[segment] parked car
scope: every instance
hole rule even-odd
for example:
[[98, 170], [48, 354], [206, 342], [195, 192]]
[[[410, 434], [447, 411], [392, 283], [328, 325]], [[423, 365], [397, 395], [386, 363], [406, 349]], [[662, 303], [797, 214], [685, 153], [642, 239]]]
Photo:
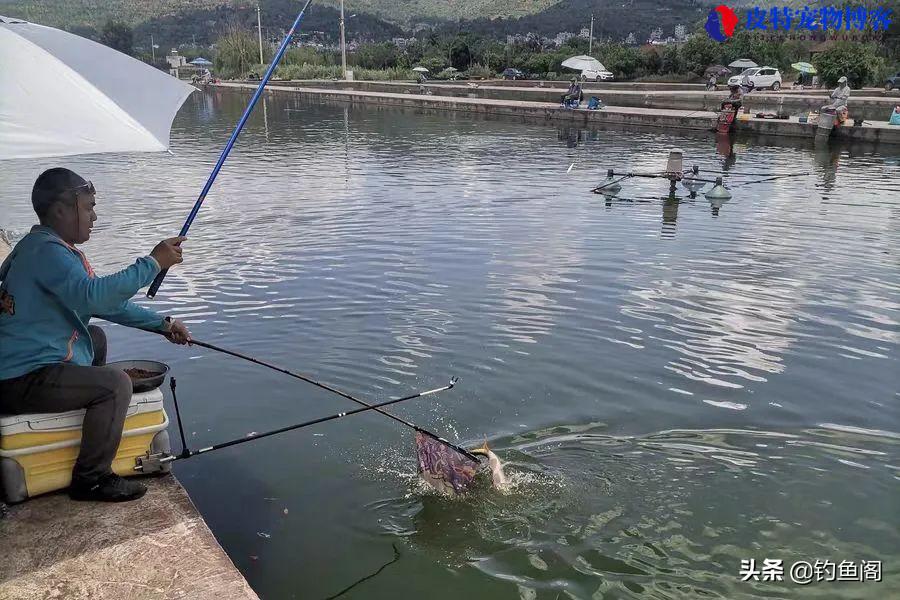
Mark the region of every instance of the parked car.
[[890, 91], [896, 89], [900, 89], [900, 73], [893, 76], [888, 78], [885, 83], [885, 87], [886, 91]]
[[599, 71], [597, 70], [587, 69], [582, 72], [581, 77], [583, 81], [609, 81], [614, 79], [613, 73], [605, 70]]
[[526, 78], [525, 73], [518, 69], [512, 68], [507, 68], [500, 74], [504, 79], [511, 80], [517, 80]]
[[776, 90], [780, 89], [782, 84], [782, 76], [779, 70], [773, 67], [764, 66], [746, 69], [738, 75], [729, 78], [728, 85], [740, 85], [746, 75], [754, 85], [754, 89], [769, 88]]

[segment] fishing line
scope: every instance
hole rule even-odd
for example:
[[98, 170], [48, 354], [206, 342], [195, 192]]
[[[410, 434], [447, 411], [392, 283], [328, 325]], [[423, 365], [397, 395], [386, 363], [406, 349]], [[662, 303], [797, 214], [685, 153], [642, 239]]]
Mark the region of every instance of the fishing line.
[[787, 177], [792, 177], [804, 175], [809, 175], [809, 173], [804, 173], [800, 174], [792, 174], [778, 175], [757, 180], [745, 182], [736, 183], [731, 187], [738, 187], [743, 185], [747, 185], [764, 182]]
[[[467, 450], [430, 431], [424, 429], [404, 419], [380, 409], [331, 386], [314, 380], [308, 377], [281, 367], [232, 350], [230, 350], [197, 340], [191, 340], [189, 344], [199, 346], [219, 352], [257, 364], [306, 382], [350, 400], [362, 406], [372, 408], [381, 414], [390, 418], [404, 425], [433, 438], [445, 445], [473, 460], [479, 462], [477, 457]], [[450, 387], [452, 387], [458, 382], [458, 378], [452, 377]]]
[[385, 568], [398, 561], [400, 557], [400, 553], [395, 543], [392, 543], [392, 547], [394, 551], [394, 555], [393, 559], [384, 564], [376, 571], [358, 580], [349, 586], [337, 593], [324, 599], [325, 600], [333, 600], [343, 595], [358, 585], [380, 574]]
[[[271, 369], [311, 384], [352, 401], [362, 406], [375, 411], [434, 439], [457, 452], [478, 463], [479, 459], [474, 454], [442, 437], [411, 422], [380, 409], [380, 405], [372, 405], [349, 394], [324, 383], [319, 382], [308, 377], [281, 367], [238, 352], [194, 339], [188, 344], [202, 347], [251, 362], [258, 365]], [[450, 389], [455, 386], [458, 381], [458, 377], [452, 377], [448, 386], [439, 390]], [[144, 329], [149, 332], [168, 337], [166, 333]], [[418, 395], [430, 394], [435, 391], [429, 391]], [[404, 399], [411, 399], [419, 396], [410, 396]]]
[[[729, 170], [722, 173], [724, 174], [743, 176], [774, 176], [779, 177], [802, 176], [809, 175], [809, 172], [781, 173], [774, 173], [776, 174], [757, 172], [745, 172], [733, 171]], [[702, 165], [701, 168], [702, 171]]]

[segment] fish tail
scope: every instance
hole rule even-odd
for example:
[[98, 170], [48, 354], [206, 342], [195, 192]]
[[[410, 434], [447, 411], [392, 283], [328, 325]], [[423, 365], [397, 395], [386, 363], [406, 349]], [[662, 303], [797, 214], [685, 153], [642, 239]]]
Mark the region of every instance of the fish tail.
[[488, 456], [490, 451], [486, 437], [482, 446], [478, 448], [473, 448], [470, 452], [475, 455]]

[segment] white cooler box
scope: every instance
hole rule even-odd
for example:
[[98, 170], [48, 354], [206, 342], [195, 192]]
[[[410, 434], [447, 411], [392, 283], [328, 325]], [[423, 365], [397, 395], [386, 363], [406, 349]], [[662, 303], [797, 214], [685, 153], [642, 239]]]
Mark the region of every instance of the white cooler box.
[[[16, 503], [37, 495], [65, 488], [71, 484], [71, 473], [80, 447], [81, 429], [85, 410], [62, 413], [18, 415], [14, 416], [0, 415], [0, 488], [7, 502]], [[136, 458], [147, 453], [171, 452], [167, 429], [169, 421], [163, 406], [163, 394], [159, 388], [148, 392], [134, 394], [129, 405], [122, 439], [112, 466], [114, 471], [121, 476], [139, 475], [134, 469]], [[166, 464], [163, 469], [168, 472], [170, 465]]]

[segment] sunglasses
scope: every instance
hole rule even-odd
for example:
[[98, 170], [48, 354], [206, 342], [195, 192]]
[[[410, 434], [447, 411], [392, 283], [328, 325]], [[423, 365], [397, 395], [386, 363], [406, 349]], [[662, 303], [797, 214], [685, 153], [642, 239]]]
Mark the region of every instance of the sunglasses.
[[62, 194], [73, 190], [77, 196], [83, 190], [89, 194], [96, 194], [95, 187], [91, 181], [87, 181], [87, 182], [81, 185], [75, 187], [62, 190]]

